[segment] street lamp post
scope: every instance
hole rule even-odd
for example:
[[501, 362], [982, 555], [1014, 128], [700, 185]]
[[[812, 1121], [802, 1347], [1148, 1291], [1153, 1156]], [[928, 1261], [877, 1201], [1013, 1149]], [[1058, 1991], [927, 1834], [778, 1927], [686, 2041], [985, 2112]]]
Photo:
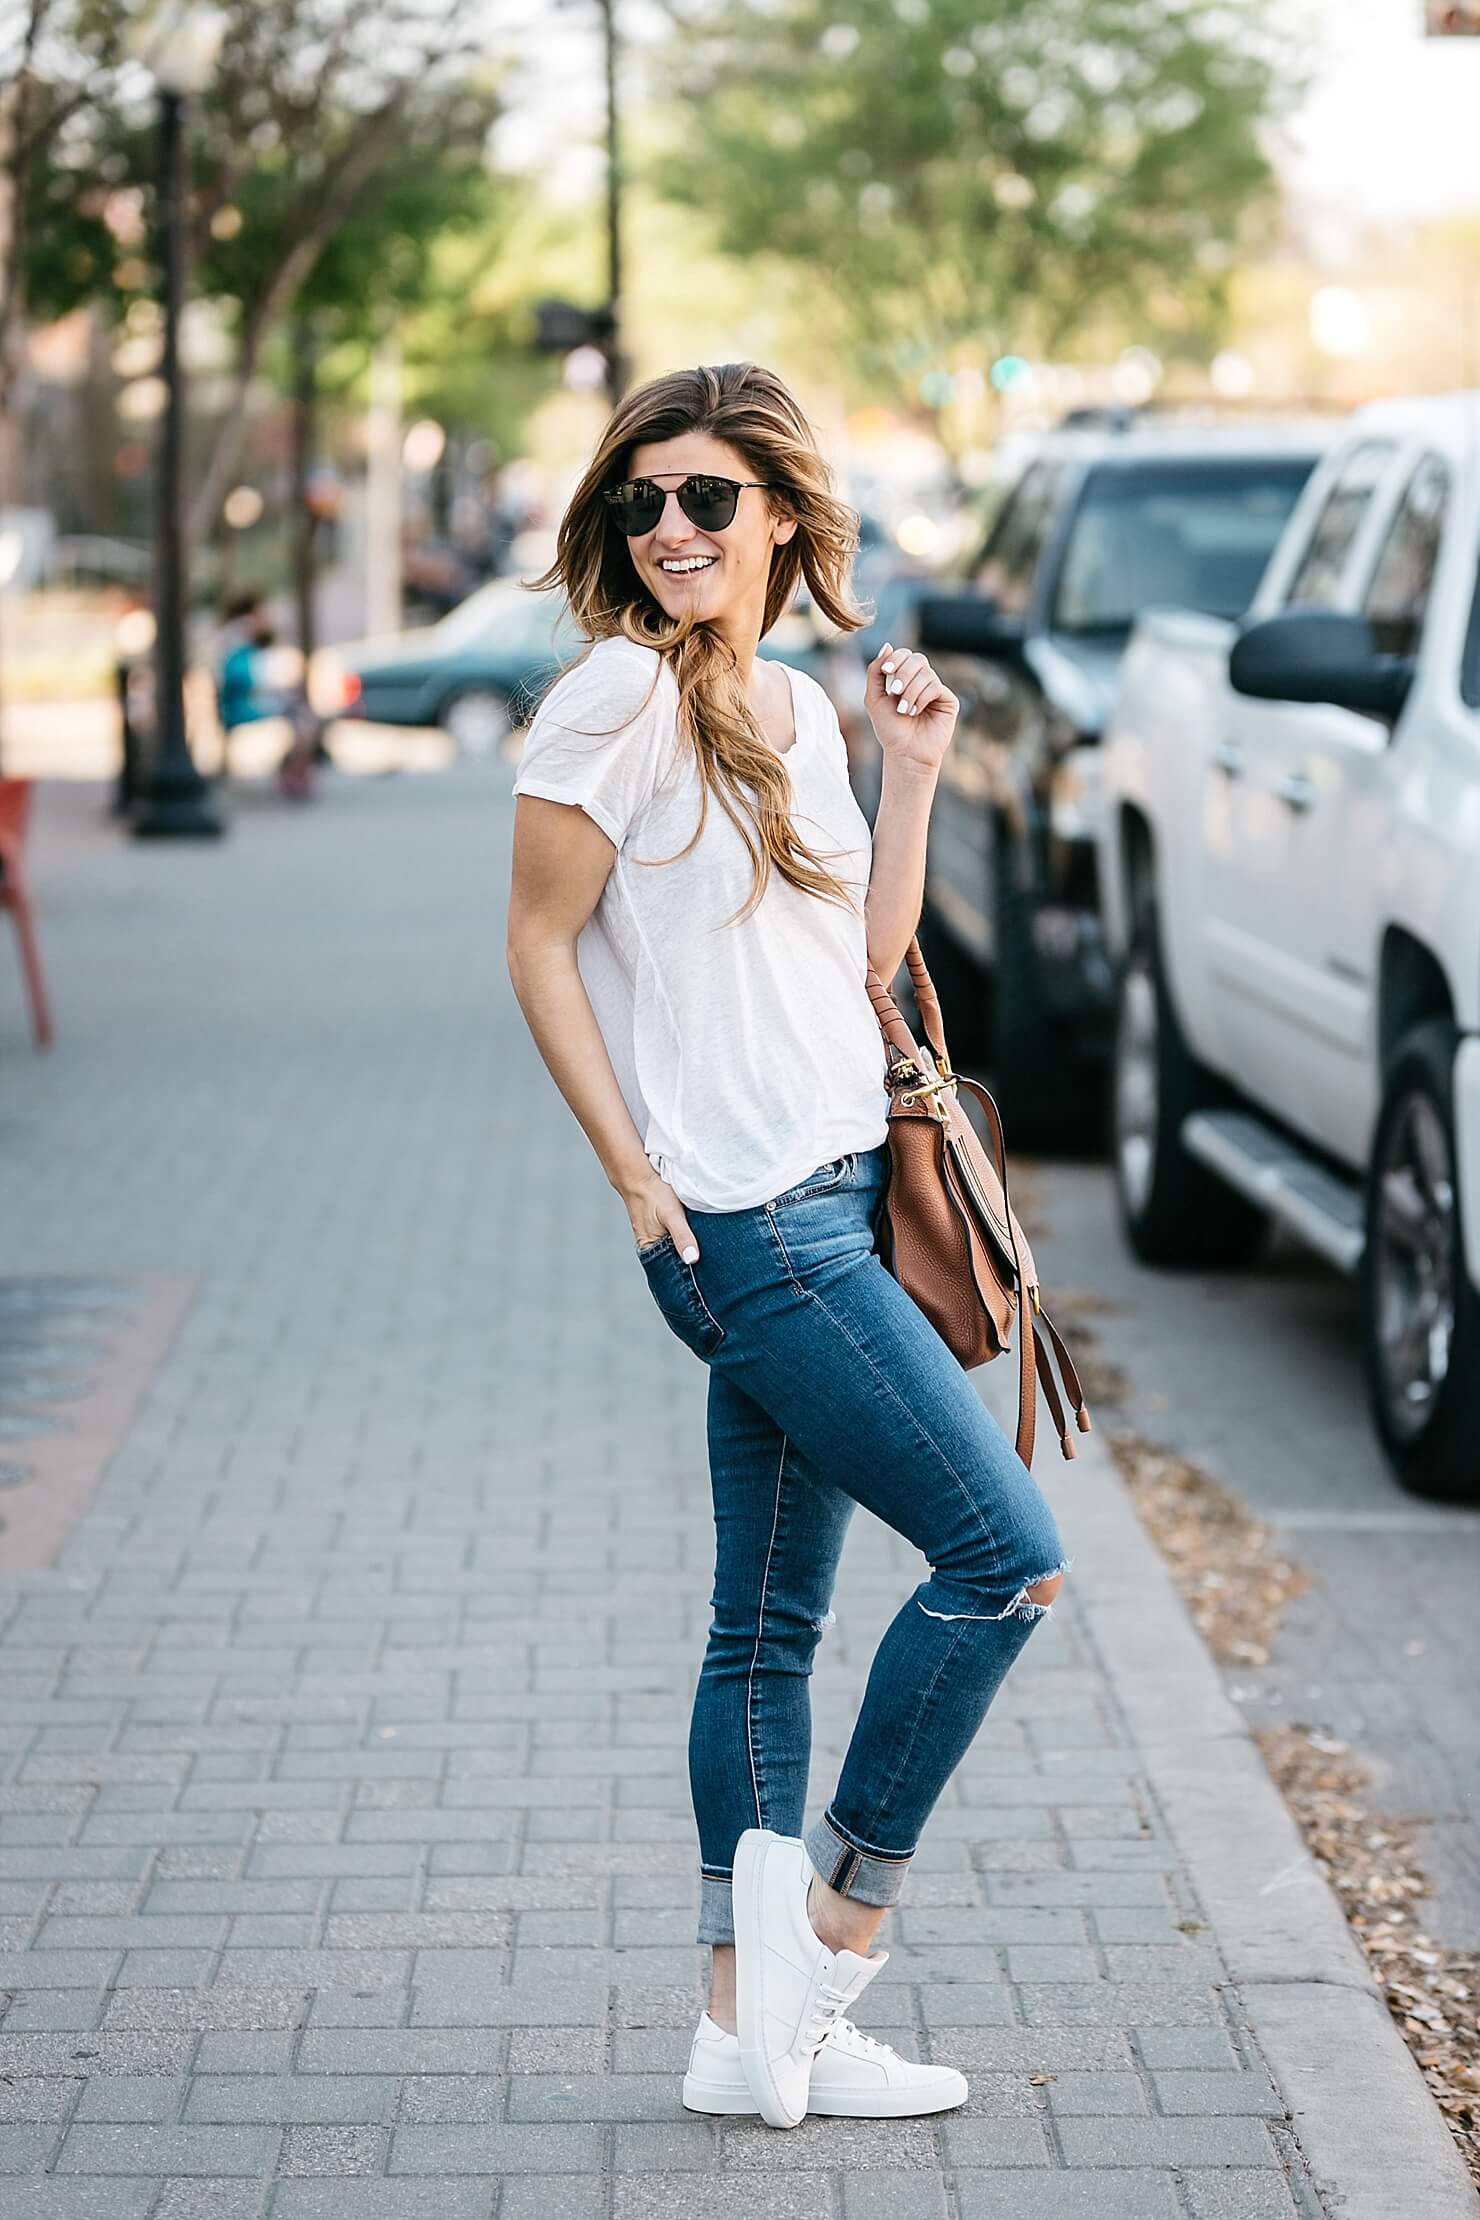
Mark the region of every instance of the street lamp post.
[[618, 75], [619, 42], [615, 0], [600, 0], [603, 28], [607, 150], [607, 282], [610, 331], [605, 343], [608, 397], [613, 407], [621, 399], [627, 383], [627, 363], [622, 343], [621, 319], [623, 275], [621, 245], [623, 178], [619, 124]]
[[[605, 109], [605, 227], [607, 300], [601, 309], [585, 313], [584, 328], [578, 333], [568, 327], [581, 314], [568, 304], [552, 301], [540, 305], [552, 314], [548, 321], [542, 312], [540, 337], [535, 344], [544, 351], [569, 351], [591, 345], [600, 350], [605, 370], [601, 382], [613, 408], [622, 397], [629, 381], [630, 359], [622, 343], [622, 299], [623, 277], [622, 234], [624, 175], [622, 164], [619, 98], [620, 39], [616, 0], [597, 0], [602, 32]], [[559, 7], [569, 0], [554, 0]], [[588, 389], [583, 377], [580, 390]]]
[[147, 20], [134, 47], [151, 71], [159, 90], [159, 233], [162, 267], [163, 326], [160, 371], [166, 397], [158, 435], [156, 477], [156, 749], [132, 831], [145, 839], [219, 837], [225, 825], [211, 805], [208, 786], [191, 757], [186, 729], [184, 695], [187, 590], [182, 498], [185, 397], [179, 354], [179, 329], [185, 278], [185, 103], [210, 81], [226, 20], [216, 8], [177, 0]]

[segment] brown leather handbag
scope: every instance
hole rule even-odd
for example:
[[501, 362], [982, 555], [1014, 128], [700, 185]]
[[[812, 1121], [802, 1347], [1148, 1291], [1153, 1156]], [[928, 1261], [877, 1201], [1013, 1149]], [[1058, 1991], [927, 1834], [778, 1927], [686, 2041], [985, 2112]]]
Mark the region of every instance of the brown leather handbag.
[[[985, 1086], [950, 1067], [938, 999], [916, 939], [911, 939], [906, 959], [927, 1045], [922, 1053], [879, 973], [869, 964], [866, 981], [885, 1043], [890, 1171], [879, 1235], [880, 1257], [968, 1371], [1005, 1352], [1018, 1329], [1020, 1383], [1016, 1453], [1030, 1466], [1034, 1447], [1037, 1387], [1040, 1382], [1067, 1460], [1077, 1453], [1063, 1406], [1066, 1398], [1081, 1433], [1092, 1430], [1076, 1369], [1057, 1330], [1042, 1309], [1037, 1273], [1029, 1243], [1008, 1199], [1005, 1145], [998, 1108]], [[957, 1095], [962, 1086], [977, 1094], [986, 1115], [996, 1164], [988, 1156]], [[1050, 1342], [1065, 1392], [1062, 1399], [1049, 1367]]]

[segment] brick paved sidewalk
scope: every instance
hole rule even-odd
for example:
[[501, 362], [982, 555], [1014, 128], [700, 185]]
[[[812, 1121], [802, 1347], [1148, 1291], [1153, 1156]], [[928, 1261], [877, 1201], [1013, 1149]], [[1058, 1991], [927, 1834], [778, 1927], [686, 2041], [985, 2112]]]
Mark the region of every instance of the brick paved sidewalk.
[[[1101, 1459], [1044, 1464], [1076, 1570], [930, 1825], [859, 2023], [969, 2074], [969, 2105], [932, 2123], [810, 2119], [792, 2133], [684, 2113], [678, 2085], [704, 1988], [684, 1744], [713, 1563], [702, 1431], [704, 1375], [651, 1308], [621, 1210], [528, 1042], [502, 964], [508, 767], [333, 783], [301, 813], [249, 792], [220, 848], [91, 847], [47, 884], [43, 923], [61, 1036], [49, 1060], [25, 1048], [16, 989], [0, 961], [0, 1478], [0, 1564], [40, 1532], [26, 1469], [101, 1480], [49, 1569], [0, 1573], [0, 2208], [10, 2220], [689, 2220], [952, 2220], [1031, 2212], [1040, 2220], [1283, 2220], [1327, 2210], [1427, 2220], [1471, 2210], [1432, 2107], [1330, 1923], [1330, 1905], [1247, 1765], [1248, 1750]], [[876, 1639], [921, 1568], [905, 1544], [859, 1512], [815, 1679], [814, 1811], [829, 1790]], [[1344, 2183], [1342, 2151], [1376, 2121], [1393, 2166]], [[85, 798], [45, 796], [41, 840]], [[1278, 2017], [1307, 1985], [1325, 2019]]]

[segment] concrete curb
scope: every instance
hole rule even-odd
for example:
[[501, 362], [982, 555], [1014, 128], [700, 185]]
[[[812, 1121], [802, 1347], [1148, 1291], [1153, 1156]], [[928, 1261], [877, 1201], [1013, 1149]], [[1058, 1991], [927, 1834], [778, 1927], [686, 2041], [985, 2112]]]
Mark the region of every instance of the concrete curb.
[[[1275, 2078], [1324, 2205], [1347, 2220], [1478, 2220], [1480, 2200], [1449, 2130], [1391, 2017], [1334, 1894], [1323, 1879], [1116, 1469], [1103, 1433], [1081, 1439], [1078, 1461], [1060, 1472], [1051, 1434], [1042, 1443], [1038, 1465], [1066, 1535], [1078, 1619], [1124, 1714], [1148, 1785], [1205, 1911], [1252, 2035]], [[993, 1408], [1013, 1402], [1016, 1384], [984, 1376], [982, 1385]]]

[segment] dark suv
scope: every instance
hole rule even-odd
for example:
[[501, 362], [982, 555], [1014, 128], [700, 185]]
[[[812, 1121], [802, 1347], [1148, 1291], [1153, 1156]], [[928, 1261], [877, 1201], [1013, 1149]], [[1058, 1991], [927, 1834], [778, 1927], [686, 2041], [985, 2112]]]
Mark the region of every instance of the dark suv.
[[[1245, 610], [1296, 497], [1330, 436], [1322, 425], [1177, 428], [1141, 423], [1120, 433], [1049, 433], [997, 511], [981, 549], [963, 566], [955, 590], [919, 585], [902, 624], [962, 702], [960, 723], [944, 764], [930, 829], [922, 942], [947, 1005], [948, 1033], [960, 1056], [979, 1038], [1018, 1144], [1077, 1145], [1100, 1139], [1113, 988], [1100, 928], [1095, 872], [1098, 743], [1131, 625], [1146, 607], [1167, 603], [1233, 618]], [[865, 811], [877, 806], [877, 747], [854, 767]]]

